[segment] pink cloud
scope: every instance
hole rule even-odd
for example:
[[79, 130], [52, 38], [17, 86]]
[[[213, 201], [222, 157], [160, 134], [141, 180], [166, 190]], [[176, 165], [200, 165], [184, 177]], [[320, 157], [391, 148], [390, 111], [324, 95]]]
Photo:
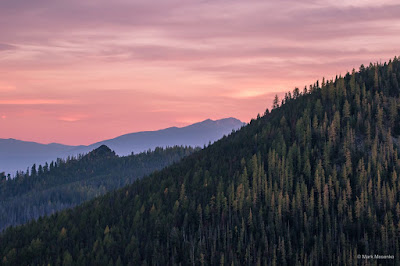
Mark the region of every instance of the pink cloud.
[[0, 105], [41, 105], [58, 104], [62, 104], [66, 102], [62, 100], [40, 99], [12, 99], [10, 100], [0, 100]]
[[66, 122], [75, 122], [80, 121], [85, 118], [85, 115], [79, 115], [75, 116], [73, 115], [71, 116], [66, 116], [58, 117], [58, 120]]

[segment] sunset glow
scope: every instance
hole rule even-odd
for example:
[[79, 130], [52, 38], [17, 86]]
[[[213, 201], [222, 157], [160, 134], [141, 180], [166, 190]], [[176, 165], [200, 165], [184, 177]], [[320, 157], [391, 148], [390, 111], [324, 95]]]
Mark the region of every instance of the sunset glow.
[[209, 118], [214, 119], [234, 117], [247, 122], [270, 107], [275, 94], [279, 95], [296, 87], [301, 88], [325, 77], [330, 78], [371, 62], [387, 61], [400, 53], [400, 6], [397, 1], [252, 1], [188, 1], [176, 0], [148, 1], [76, 1], [62, 1], [40, 0], [36, 1], [4, 0], [0, 5], [0, 138], [13, 138], [44, 143], [87, 144], [131, 132], [159, 129], [172, 126], [182, 126]]

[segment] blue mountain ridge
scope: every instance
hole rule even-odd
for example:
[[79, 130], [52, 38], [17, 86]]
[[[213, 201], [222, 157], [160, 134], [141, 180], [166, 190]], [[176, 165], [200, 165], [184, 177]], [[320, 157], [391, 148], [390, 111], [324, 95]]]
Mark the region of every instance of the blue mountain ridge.
[[123, 156], [133, 153], [138, 153], [159, 147], [164, 147], [177, 145], [190, 146], [194, 147], [198, 146], [202, 147], [219, 139], [226, 135], [230, 134], [232, 130], [236, 130], [246, 124], [235, 118], [225, 118], [218, 120], [213, 120], [209, 119], [184, 127], [172, 127], [155, 131], [144, 131], [122, 135], [115, 138], [102, 141], [87, 145], [72, 146], [55, 143], [43, 144], [13, 139], [0, 139], [0, 172], [4, 172], [13, 176], [17, 171], [25, 171], [34, 164], [43, 164], [59, 158], [66, 158], [69, 156], [75, 156], [79, 154], [85, 154], [105, 144], [118, 155]]

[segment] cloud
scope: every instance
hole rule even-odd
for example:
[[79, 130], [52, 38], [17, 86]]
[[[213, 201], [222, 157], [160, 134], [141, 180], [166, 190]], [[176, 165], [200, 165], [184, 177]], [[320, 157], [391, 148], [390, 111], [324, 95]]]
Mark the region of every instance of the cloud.
[[[399, 28], [399, 18], [400, 6], [388, 1], [383, 5], [359, 5], [337, 6], [331, 1], [312, 2], [284, 1], [280, 3], [272, 3], [256, 1], [237, 2], [227, 1], [218, 1], [186, 2], [166, 0], [155, 4], [142, 1], [96, 1], [96, 3], [78, 1], [58, 2], [42, 0], [35, 6], [19, 1], [12, 3], [6, 0], [3, 4], [3, 20], [11, 24], [7, 27], [2, 27], [0, 39], [12, 40], [18, 44], [20, 56], [10, 57], [8, 61], [20, 60], [40, 66], [58, 64], [79, 64], [84, 60], [116, 62], [156, 61], [162, 63], [185, 61], [187, 62], [208, 61], [211, 65], [214, 59], [233, 59], [249, 57], [272, 57], [285, 60], [298, 55], [307, 56], [318, 60], [321, 55], [330, 56], [345, 56], [358, 50], [364, 48], [372, 52], [380, 50], [379, 43], [374, 46], [376, 36], [393, 44], [399, 42], [399, 37], [393, 38]], [[24, 23], [19, 25], [16, 14], [24, 15]], [[183, 64], [177, 67], [189, 69], [194, 66]]]
[[265, 95], [265, 89], [261, 89], [261, 88], [259, 89], [248, 89], [240, 90], [236, 92], [228, 94], [227, 97], [237, 98], [238, 99], [255, 98], [260, 96]]
[[81, 120], [81, 118], [75, 117], [60, 117], [58, 118], [60, 121], [71, 122], [76, 122]]
[[12, 99], [8, 100], [0, 100], [0, 105], [50, 105], [65, 104], [66, 102], [62, 100], [41, 99], [40, 99]]
[[9, 50], [13, 50], [17, 48], [16, 46], [8, 44], [2, 43], [0, 43], [0, 52], [3, 51]]
[[247, 121], [270, 106], [275, 94], [307, 85], [323, 77], [330, 78], [373, 61], [385, 61], [399, 54], [400, 6], [395, 0], [371, 1], [296, 0], [272, 1], [234, 1], [230, 0], [204, 1], [160, 0], [156, 2], [137, 0], [58, 1], [46, 0], [29, 1], [19, 0], [0, 0], [0, 90], [1, 94], [0, 107], [7, 108], [7, 114], [13, 120], [1, 134], [20, 134], [22, 125], [35, 121], [38, 127], [37, 135], [83, 142], [108, 136], [115, 136], [117, 132], [156, 129], [173, 125], [177, 121], [187, 121], [234, 116]]

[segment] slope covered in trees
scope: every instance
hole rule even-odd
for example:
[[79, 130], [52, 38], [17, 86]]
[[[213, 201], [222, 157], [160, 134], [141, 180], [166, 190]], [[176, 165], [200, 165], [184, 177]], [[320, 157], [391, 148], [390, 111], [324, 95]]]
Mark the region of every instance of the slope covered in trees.
[[84, 156], [79, 156], [78, 158], [70, 157], [66, 160], [59, 159], [48, 164], [38, 166], [34, 165], [24, 173], [19, 172], [15, 178], [6, 180], [5, 176], [0, 177], [0, 232], [8, 226], [20, 224], [50, 213], [77, 205], [87, 200], [103, 194], [111, 190], [116, 189], [131, 183], [136, 179], [167, 166], [192, 153], [195, 149], [182, 147], [162, 148], [157, 148], [153, 151], [125, 157], [119, 157], [107, 147], [103, 145]]
[[357, 254], [392, 255], [394, 259], [377, 263], [400, 264], [400, 252], [398, 234], [400, 226], [400, 179], [399, 141], [400, 61], [396, 59], [382, 65], [361, 66], [359, 71], [305, 88], [303, 92], [296, 89], [281, 101], [276, 100], [274, 109], [233, 134], [165, 169], [142, 179], [127, 187], [95, 199], [72, 210], [64, 211], [24, 226], [9, 229], [0, 236], [0, 254], [3, 264], [102, 265], [179, 264], [211, 265], [220, 264], [248, 265], [261, 264], [301, 265], [305, 264], [334, 265], [353, 265], [358, 263]]

